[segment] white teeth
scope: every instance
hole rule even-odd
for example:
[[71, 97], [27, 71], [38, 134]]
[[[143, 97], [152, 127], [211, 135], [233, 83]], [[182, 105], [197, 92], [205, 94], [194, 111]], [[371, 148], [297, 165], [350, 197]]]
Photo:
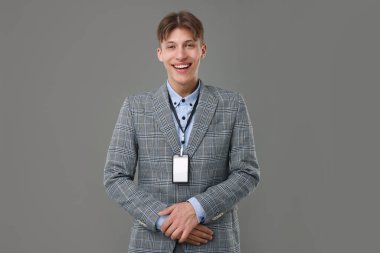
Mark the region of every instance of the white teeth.
[[187, 65], [174, 65], [174, 67], [178, 69], [182, 69], [186, 68], [190, 66], [190, 64], [185, 64]]

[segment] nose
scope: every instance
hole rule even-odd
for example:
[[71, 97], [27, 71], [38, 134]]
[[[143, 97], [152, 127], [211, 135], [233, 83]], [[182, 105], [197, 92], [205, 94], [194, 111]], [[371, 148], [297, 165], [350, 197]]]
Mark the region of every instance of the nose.
[[176, 60], [182, 61], [186, 59], [187, 57], [185, 49], [181, 47], [178, 47], [176, 54]]

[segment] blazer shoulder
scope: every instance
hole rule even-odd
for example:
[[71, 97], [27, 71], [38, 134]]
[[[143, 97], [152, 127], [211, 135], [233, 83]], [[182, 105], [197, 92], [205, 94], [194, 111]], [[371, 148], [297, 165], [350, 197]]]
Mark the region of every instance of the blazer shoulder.
[[154, 91], [145, 91], [147, 92], [143, 92], [126, 96], [124, 100], [129, 102], [130, 104], [143, 103], [147, 101], [151, 101], [153, 96]]
[[231, 105], [236, 106], [242, 101], [244, 101], [242, 96], [239, 92], [233, 91], [218, 87], [209, 85], [205, 85], [210, 92], [218, 99], [219, 103], [225, 104], [231, 106]]
[[123, 106], [125, 107], [128, 106], [128, 107], [132, 112], [144, 110], [147, 108], [152, 107], [153, 96], [154, 92], [152, 91], [145, 91], [147, 92], [136, 93], [138, 94], [129, 95], [124, 98]]

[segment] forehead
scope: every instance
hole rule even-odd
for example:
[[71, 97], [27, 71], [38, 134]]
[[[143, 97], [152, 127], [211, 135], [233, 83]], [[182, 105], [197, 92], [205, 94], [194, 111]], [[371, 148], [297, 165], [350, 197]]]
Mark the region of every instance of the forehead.
[[197, 41], [197, 39], [195, 39], [192, 33], [192, 32], [187, 29], [183, 28], [174, 28], [176, 29], [172, 30], [162, 42], [163, 43], [178, 43], [187, 41], [191, 40], [192, 41]]

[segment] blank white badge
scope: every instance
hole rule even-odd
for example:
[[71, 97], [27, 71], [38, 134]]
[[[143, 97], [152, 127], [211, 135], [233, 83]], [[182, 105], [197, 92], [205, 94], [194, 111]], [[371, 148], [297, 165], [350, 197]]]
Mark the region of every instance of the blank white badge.
[[177, 155], [174, 155], [173, 158], [173, 183], [188, 183], [188, 177], [189, 173], [188, 168], [189, 163], [188, 156], [186, 155], [181, 156]]

